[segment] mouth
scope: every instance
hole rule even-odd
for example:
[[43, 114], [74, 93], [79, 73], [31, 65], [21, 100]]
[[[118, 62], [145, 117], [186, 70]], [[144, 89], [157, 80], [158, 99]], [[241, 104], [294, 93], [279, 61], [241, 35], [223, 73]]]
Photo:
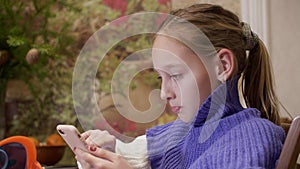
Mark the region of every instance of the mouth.
[[182, 107], [180, 106], [172, 106], [171, 108], [173, 112], [178, 114], [180, 111]]

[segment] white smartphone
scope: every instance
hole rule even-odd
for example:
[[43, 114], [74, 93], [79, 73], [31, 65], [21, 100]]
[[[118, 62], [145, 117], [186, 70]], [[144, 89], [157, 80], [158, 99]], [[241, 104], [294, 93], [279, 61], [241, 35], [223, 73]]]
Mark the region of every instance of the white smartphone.
[[81, 139], [81, 137], [80, 133], [75, 126], [71, 125], [57, 125], [56, 129], [57, 129], [58, 132], [62, 137], [74, 153], [74, 147], [79, 148], [84, 151], [89, 152], [87, 148], [87, 145], [84, 140]]

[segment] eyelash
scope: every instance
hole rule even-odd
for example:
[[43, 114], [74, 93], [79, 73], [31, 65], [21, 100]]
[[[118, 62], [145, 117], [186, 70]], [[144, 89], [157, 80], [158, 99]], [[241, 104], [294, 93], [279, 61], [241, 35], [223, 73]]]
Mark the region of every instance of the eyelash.
[[169, 76], [171, 77], [171, 78], [175, 80], [179, 80], [181, 78], [181, 74], [174, 74]]
[[[170, 78], [174, 80], [178, 80], [183, 76], [180, 74], [172, 74], [174, 75], [169, 75]], [[158, 76], [157, 78], [158, 80], [162, 80], [162, 76]]]

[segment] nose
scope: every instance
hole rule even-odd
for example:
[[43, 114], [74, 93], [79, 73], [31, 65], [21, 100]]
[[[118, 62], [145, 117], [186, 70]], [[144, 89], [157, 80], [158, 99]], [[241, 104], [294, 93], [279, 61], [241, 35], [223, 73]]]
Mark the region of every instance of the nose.
[[168, 100], [166, 101], [173, 99], [177, 98], [176, 97], [176, 95], [173, 90], [172, 85], [168, 80], [162, 80], [161, 87], [161, 91], [160, 96], [162, 100]]

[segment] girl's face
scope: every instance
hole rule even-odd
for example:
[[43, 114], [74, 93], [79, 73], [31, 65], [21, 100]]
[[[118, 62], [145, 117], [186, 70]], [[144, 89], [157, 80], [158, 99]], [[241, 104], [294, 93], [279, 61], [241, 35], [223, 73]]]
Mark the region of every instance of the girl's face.
[[164, 36], [158, 36], [154, 42], [152, 55], [154, 67], [157, 71], [162, 81], [161, 88], [161, 98], [168, 101], [171, 107], [173, 112], [177, 113], [180, 119], [185, 122], [191, 122], [200, 106], [205, 100], [211, 92], [211, 88], [209, 76], [201, 60], [194, 52], [184, 45], [183, 45], [175, 40], [168, 38]]

